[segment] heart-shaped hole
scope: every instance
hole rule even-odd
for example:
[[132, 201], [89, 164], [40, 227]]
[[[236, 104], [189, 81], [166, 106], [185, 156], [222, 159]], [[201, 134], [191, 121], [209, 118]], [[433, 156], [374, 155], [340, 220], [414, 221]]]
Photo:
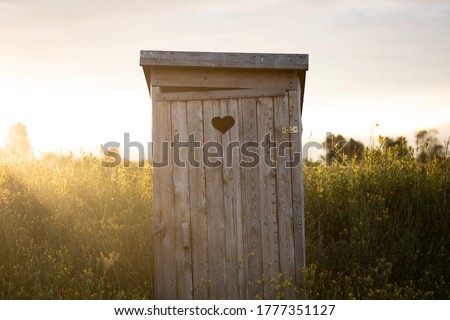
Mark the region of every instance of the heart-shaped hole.
[[223, 134], [227, 132], [228, 130], [234, 126], [235, 122], [234, 118], [231, 116], [226, 116], [222, 118], [220, 117], [215, 117], [212, 119], [212, 123], [213, 127], [219, 131]]

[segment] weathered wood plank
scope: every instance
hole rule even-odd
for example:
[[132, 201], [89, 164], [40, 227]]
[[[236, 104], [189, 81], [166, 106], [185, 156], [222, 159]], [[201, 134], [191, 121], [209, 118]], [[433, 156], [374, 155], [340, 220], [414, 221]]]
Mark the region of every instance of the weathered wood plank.
[[[261, 222], [261, 213], [259, 191], [259, 171], [258, 166], [253, 166], [251, 163], [241, 168], [241, 176], [243, 207], [244, 243], [245, 265], [245, 275], [246, 299], [255, 299], [257, 295], [261, 295], [262, 291], [258, 284], [258, 280], [261, 280], [262, 274]], [[253, 142], [258, 144], [257, 125], [256, 98], [243, 98], [241, 101], [241, 130], [242, 134], [241, 143]], [[258, 153], [258, 148], [249, 148], [249, 151]], [[242, 160], [251, 161], [251, 158], [244, 158]]]
[[[261, 221], [261, 230], [262, 236], [261, 240], [263, 263], [264, 285], [264, 298], [271, 299], [270, 284], [271, 279], [276, 279], [279, 271], [278, 238], [277, 230], [276, 195], [275, 168], [270, 165], [266, 165], [265, 160], [275, 161], [273, 154], [268, 147], [260, 151], [260, 156], [263, 162], [259, 167], [259, 178]], [[269, 134], [273, 135], [274, 130], [273, 125], [273, 98], [257, 98], [258, 141], [263, 141], [267, 145], [271, 140]]]
[[240, 299], [245, 299], [246, 290], [245, 285], [245, 271], [244, 273], [245, 265], [244, 244], [243, 215], [242, 210], [243, 206], [242, 201], [242, 192], [240, 164], [241, 159], [240, 146], [242, 142], [242, 135], [240, 131], [242, 127], [241, 123], [242, 115], [241, 111], [242, 107], [240, 104], [238, 99], [230, 99], [228, 105], [228, 115], [232, 116], [236, 121], [235, 126], [228, 131], [231, 141], [236, 141], [236, 147], [232, 151], [233, 155], [232, 168], [234, 197], [233, 198], [233, 205], [236, 229], [236, 245], [238, 265], [237, 278], [238, 287], [237, 285], [238, 297]]
[[[208, 259], [209, 265], [210, 299], [227, 299], [226, 278], [226, 267], [225, 230], [225, 221], [224, 200], [223, 196], [224, 188], [222, 163], [215, 167], [208, 164], [205, 167], [206, 193], [206, 201], [208, 228], [207, 232], [208, 240]], [[203, 100], [204, 138], [205, 143], [215, 142], [222, 144], [222, 134], [211, 126], [211, 119], [217, 116], [221, 116], [219, 100]], [[211, 163], [218, 160], [210, 158]], [[210, 152], [215, 151], [212, 147]]]
[[[292, 192], [291, 177], [291, 170], [289, 167], [291, 149], [289, 144], [291, 135], [282, 133], [282, 127], [288, 127], [290, 122], [289, 111], [288, 98], [286, 94], [284, 97], [275, 97], [275, 138], [277, 145], [277, 166], [276, 170], [277, 192], [278, 231], [279, 239], [280, 272], [284, 281], [288, 280], [293, 284], [295, 279], [294, 243], [293, 224]], [[284, 290], [284, 298], [291, 299], [294, 297], [293, 285]]]
[[291, 138], [293, 145], [291, 158], [298, 161], [295, 167], [291, 169], [292, 181], [292, 194], [293, 212], [294, 234], [295, 267], [296, 271], [295, 276], [296, 281], [300, 281], [302, 278], [301, 268], [305, 266], [306, 262], [305, 255], [305, 237], [304, 214], [304, 195], [302, 155], [302, 145], [301, 138], [302, 128], [300, 106], [299, 102], [301, 95], [299, 91], [301, 87], [299, 83], [297, 91], [289, 91], [289, 98], [290, 120], [290, 126], [298, 126], [300, 131], [296, 134], [292, 134]]
[[187, 125], [189, 135], [194, 135], [193, 141], [198, 142], [199, 146], [189, 150], [193, 155], [194, 162], [189, 167], [189, 185], [190, 191], [189, 193], [190, 199], [192, 234], [192, 250], [193, 272], [194, 299], [209, 299], [209, 284], [208, 279], [209, 275], [208, 256], [208, 244], [207, 221], [205, 179], [205, 169], [203, 163], [201, 147], [204, 141], [203, 136], [203, 110], [202, 101], [198, 100], [192, 101], [187, 101]]
[[[177, 283], [178, 299], [193, 299], [192, 276], [192, 263], [191, 250], [192, 246], [191, 239], [191, 230], [189, 193], [190, 189], [188, 171], [187, 167], [188, 153], [186, 148], [178, 148], [174, 146], [173, 153], [174, 157], [173, 170], [173, 186], [175, 233], [175, 258], [177, 278]], [[188, 137], [187, 130], [187, 121], [186, 102], [171, 102], [172, 126], [172, 136], [175, 140], [175, 135], [179, 134], [179, 141], [187, 141]], [[184, 162], [184, 167], [180, 166]]]
[[[241, 299], [248, 299], [247, 280], [249, 272], [248, 265], [248, 250], [247, 231], [246, 202], [245, 204], [247, 191], [245, 185], [245, 169], [242, 163], [242, 154], [240, 154], [239, 165], [239, 169], [236, 169], [240, 171], [239, 177], [240, 179], [239, 183], [241, 192], [240, 196], [241, 200], [241, 217], [238, 221], [238, 227], [242, 232], [240, 245], [242, 250], [240, 254], [239, 265], [240, 285]], [[244, 142], [244, 133], [245, 125], [243, 116], [242, 103], [242, 99], [237, 99], [238, 129], [238, 140], [241, 147]]]
[[220, 99], [249, 97], [282, 96], [286, 94], [286, 90], [282, 88], [274, 88], [270, 89], [248, 89], [226, 90], [202, 91], [184, 92], [162, 93], [155, 94], [156, 101], [176, 101], [212, 99]]
[[[154, 215], [153, 222], [155, 226], [161, 226], [160, 230], [154, 233], [154, 277], [155, 299], [177, 299], [176, 267], [174, 263], [175, 258], [174, 253], [174, 242], [173, 233], [174, 227], [173, 202], [172, 165], [163, 167], [153, 168]], [[162, 141], [170, 141], [171, 125], [170, 110], [167, 102], [157, 102], [153, 100], [153, 121], [152, 134], [154, 143], [153, 150], [154, 160], [161, 161], [163, 152]], [[154, 92], [160, 90], [157, 88], [152, 88]]]
[[222, 143], [224, 150], [224, 162], [223, 171], [224, 195], [226, 247], [226, 262], [227, 284], [228, 299], [238, 299], [242, 297], [241, 288], [239, 264], [240, 255], [239, 254], [239, 238], [238, 221], [241, 209], [240, 196], [239, 157], [239, 149], [234, 150], [230, 146], [231, 143], [238, 143], [238, 130], [239, 126], [237, 114], [237, 104], [230, 99], [225, 100], [220, 100], [221, 117], [231, 115], [235, 120], [235, 125], [222, 136]]
[[142, 50], [140, 53], [140, 66], [183, 66], [225, 68], [246, 68], [269, 69], [292, 70], [308, 70], [308, 54], [277, 54], [255, 53], [230, 53], [208, 52], [192, 52], [170, 51], [148, 51]]
[[184, 87], [219, 88], [244, 88], [248, 89], [255, 88], [263, 89], [282, 88], [286, 90], [296, 90], [296, 80], [298, 77], [295, 71], [263, 70], [241, 70], [237, 73], [236, 70], [203, 68], [179, 68], [153, 67], [151, 71], [151, 77], [150, 82], [155, 86]]

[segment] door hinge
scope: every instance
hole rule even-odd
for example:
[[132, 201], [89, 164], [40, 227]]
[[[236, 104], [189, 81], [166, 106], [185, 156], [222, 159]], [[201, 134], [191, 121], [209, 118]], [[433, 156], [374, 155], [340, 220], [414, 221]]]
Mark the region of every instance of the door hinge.
[[282, 133], [285, 134], [294, 133], [298, 133], [298, 127], [296, 126], [292, 126], [288, 127], [282, 127]]

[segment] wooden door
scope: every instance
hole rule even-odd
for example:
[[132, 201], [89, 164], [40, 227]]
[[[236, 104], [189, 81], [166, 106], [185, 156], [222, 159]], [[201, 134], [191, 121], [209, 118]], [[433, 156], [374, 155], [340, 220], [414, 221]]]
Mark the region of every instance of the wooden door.
[[[301, 164], [291, 168], [285, 163], [293, 160], [294, 151], [300, 156], [301, 136], [301, 124], [299, 118], [299, 92], [279, 90], [229, 90], [202, 92], [160, 93], [158, 88], [153, 88], [153, 133], [155, 161], [160, 161], [163, 152], [168, 150], [169, 165], [157, 168], [153, 171], [154, 189], [155, 293], [157, 299], [252, 299], [256, 297], [273, 298], [280, 294], [293, 298], [293, 286], [280, 292], [277, 283], [291, 279], [293, 284], [299, 277], [299, 269], [304, 264], [302, 206], [302, 179]], [[174, 141], [176, 135], [180, 141], [187, 141], [192, 133], [201, 147], [193, 148], [192, 152], [187, 148], [164, 150], [163, 141]], [[248, 165], [250, 158], [241, 153], [243, 144], [250, 141], [258, 143], [260, 147], [247, 149], [257, 154], [260, 160], [258, 165]], [[270, 150], [262, 148], [262, 143], [270, 138], [277, 146], [290, 140], [294, 144], [283, 154], [277, 154], [277, 148]], [[212, 118], [232, 117], [235, 124], [222, 133], [213, 126]], [[203, 148], [207, 143], [222, 146], [224, 152], [208, 162]], [[193, 153], [195, 161], [200, 163], [198, 167], [188, 164]], [[277, 165], [266, 165], [264, 158], [275, 161]], [[183, 166], [173, 162], [174, 157], [187, 164]], [[289, 133], [288, 127], [298, 127], [298, 132]], [[226, 149], [230, 144], [235, 147]]]

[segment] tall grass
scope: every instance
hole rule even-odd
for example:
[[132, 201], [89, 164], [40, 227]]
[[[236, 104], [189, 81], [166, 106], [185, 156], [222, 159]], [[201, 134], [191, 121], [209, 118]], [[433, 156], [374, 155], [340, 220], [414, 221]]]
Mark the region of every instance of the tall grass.
[[[147, 299], [153, 297], [153, 252], [151, 235], [152, 203], [152, 182], [151, 167], [147, 165], [143, 168], [102, 168], [98, 158], [86, 156], [81, 159], [69, 157], [30, 161], [19, 165], [4, 164], [0, 166], [0, 299]], [[419, 165], [413, 156], [413, 149], [406, 154], [399, 148], [384, 149], [380, 148], [366, 149], [362, 162], [350, 161], [347, 166], [331, 166], [305, 167], [307, 264], [304, 282], [297, 284], [297, 290], [308, 298], [323, 299], [392, 299], [411, 298], [450, 299], [450, 177], [448, 160], [433, 158]]]
[[431, 298], [450, 299], [450, 188], [449, 163], [447, 159], [434, 158], [421, 165], [417, 164], [412, 148], [406, 155], [398, 145], [383, 152], [383, 148], [366, 149], [362, 162], [349, 161], [347, 166], [334, 165], [330, 167], [322, 166], [305, 169], [307, 260], [309, 264], [306, 271], [308, 297], [323, 299]]
[[15, 166], [1, 166], [0, 171], [0, 299], [92, 299], [152, 298], [152, 245], [150, 232], [152, 209], [152, 192], [151, 169], [148, 165], [145, 169], [101, 168], [100, 160], [90, 156], [86, 156], [81, 159], [68, 158], [51, 161], [35, 161]]

